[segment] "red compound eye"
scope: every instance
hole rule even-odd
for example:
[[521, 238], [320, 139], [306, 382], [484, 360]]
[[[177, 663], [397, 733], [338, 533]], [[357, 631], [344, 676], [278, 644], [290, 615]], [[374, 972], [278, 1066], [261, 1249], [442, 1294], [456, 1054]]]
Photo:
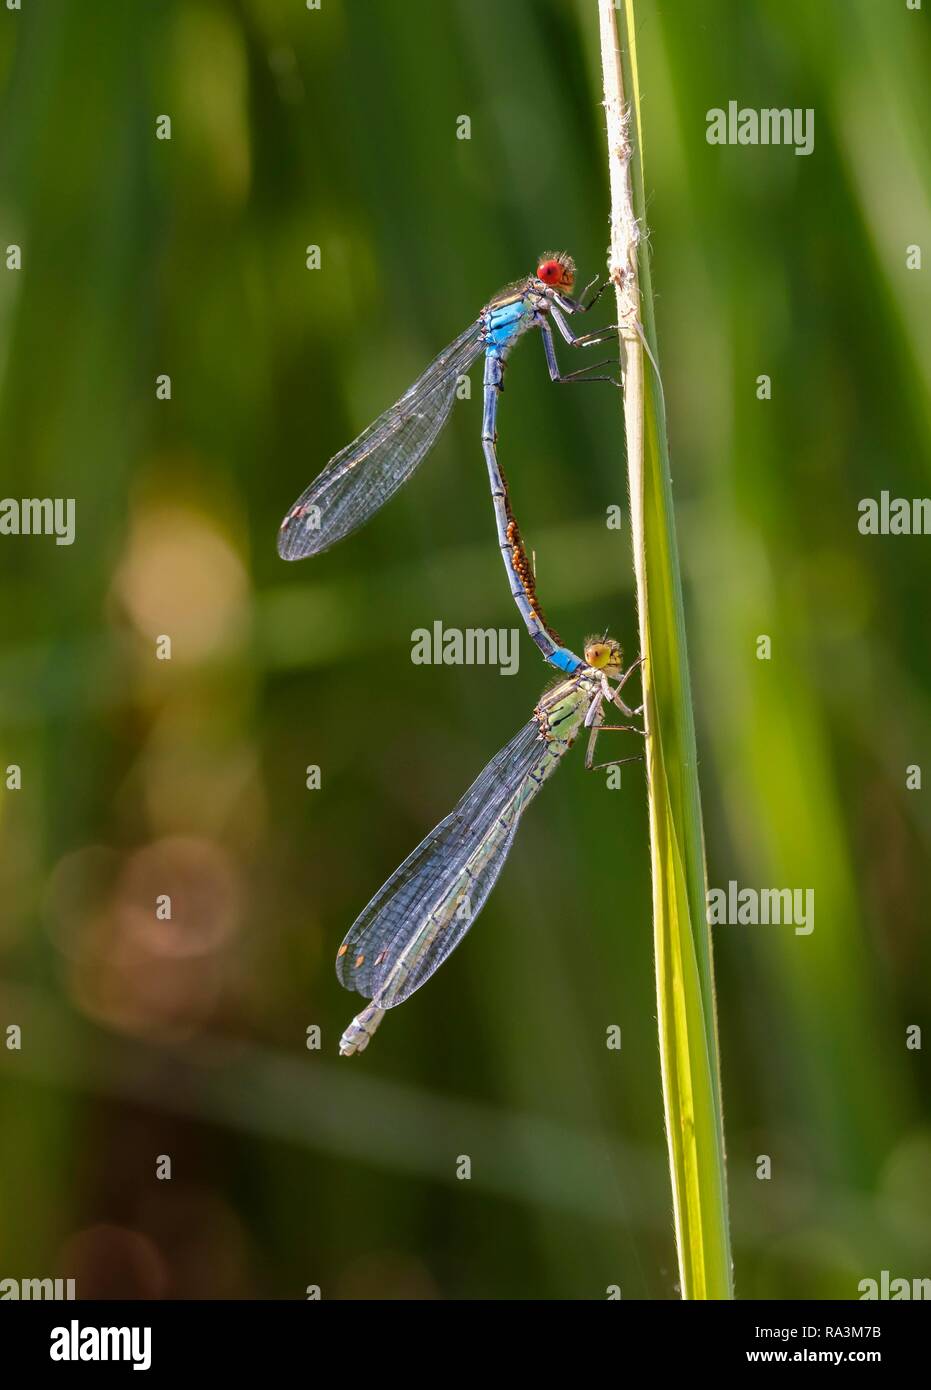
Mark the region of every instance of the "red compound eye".
[[564, 270], [561, 264], [555, 259], [549, 259], [540, 263], [536, 272], [537, 277], [544, 283], [548, 285], [558, 285], [563, 278]]

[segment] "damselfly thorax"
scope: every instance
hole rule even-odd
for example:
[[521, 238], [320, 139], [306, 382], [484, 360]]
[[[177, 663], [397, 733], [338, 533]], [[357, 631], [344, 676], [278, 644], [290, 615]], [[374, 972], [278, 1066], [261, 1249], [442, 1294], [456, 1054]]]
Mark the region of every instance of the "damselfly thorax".
[[548, 296], [537, 288], [539, 284], [535, 277], [530, 277], [503, 291], [484, 307], [480, 316], [483, 340], [487, 351], [493, 352], [502, 362], [522, 335], [538, 325], [540, 320], [549, 311], [550, 303]]

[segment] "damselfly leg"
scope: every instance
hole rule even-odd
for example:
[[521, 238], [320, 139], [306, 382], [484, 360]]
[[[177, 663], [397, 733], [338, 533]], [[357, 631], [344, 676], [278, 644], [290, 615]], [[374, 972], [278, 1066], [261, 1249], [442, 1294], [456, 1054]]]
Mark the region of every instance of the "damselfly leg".
[[588, 302], [584, 301], [592, 287], [598, 283], [600, 276], [596, 274], [588, 283], [583, 290], [579, 300], [572, 300], [565, 296], [561, 296], [575, 307], [575, 312], [587, 312], [595, 306], [612, 282], [606, 278]]
[[595, 764], [593, 760], [594, 752], [598, 737], [600, 733], [611, 731], [629, 731], [644, 734], [644, 730], [634, 726], [596, 725], [591, 729], [585, 756], [584, 765], [586, 770], [591, 771], [617, 766], [635, 761], [642, 761], [644, 754], [639, 754]]
[[620, 697], [619, 693], [635, 670], [644, 664], [645, 658], [641, 656], [634, 661], [621, 676], [611, 695], [612, 702], [626, 715], [631, 718], [637, 717], [643, 713], [643, 704], [633, 709], [628, 706]]
[[600, 329], [584, 334], [576, 334], [559, 308], [555, 305], [550, 309], [551, 316], [566, 343], [574, 347], [587, 347], [616, 338], [623, 330], [616, 324], [607, 325]]
[[[622, 383], [615, 376], [607, 374], [593, 374], [594, 368], [610, 365], [613, 359], [608, 359], [570, 373], [562, 373], [556, 355], [552, 331], [548, 323], [544, 322], [541, 325], [543, 343], [550, 379], [556, 384], [562, 384], [603, 381], [619, 387]], [[596, 341], [603, 341], [600, 337]], [[555, 314], [555, 309], [550, 312]]]
[[592, 698], [584, 720], [584, 726], [590, 729], [585, 758], [585, 770], [596, 770], [621, 765], [628, 762], [642, 760], [642, 753], [596, 764], [592, 761], [599, 734], [606, 732], [634, 732], [646, 737], [646, 729], [634, 724], [606, 724], [602, 722], [605, 701], [609, 701], [631, 718], [641, 711], [631, 710], [621, 698], [619, 692], [633, 674], [644, 662], [642, 656], [632, 663], [620, 676], [616, 685], [612, 687], [608, 681], [604, 679], [602, 687]]

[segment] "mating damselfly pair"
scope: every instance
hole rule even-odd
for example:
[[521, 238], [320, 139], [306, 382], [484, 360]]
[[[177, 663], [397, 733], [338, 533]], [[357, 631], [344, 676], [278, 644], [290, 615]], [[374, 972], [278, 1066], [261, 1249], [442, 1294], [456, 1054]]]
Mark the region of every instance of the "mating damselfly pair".
[[516, 605], [533, 641], [550, 664], [567, 676], [542, 696], [529, 722], [487, 766], [456, 806], [380, 889], [347, 933], [336, 960], [340, 982], [372, 1001], [344, 1032], [339, 1049], [344, 1056], [363, 1050], [385, 1012], [423, 984], [461, 940], [483, 906], [509, 852], [520, 817], [584, 727], [590, 730], [585, 766], [592, 769], [596, 736], [607, 729], [643, 731], [632, 725], [605, 725], [604, 706], [608, 702], [630, 719], [640, 712], [628, 707], [619, 693], [639, 661], [624, 671], [619, 646], [611, 638], [589, 639], [582, 658], [567, 648], [542, 615], [534, 579], [497, 456], [497, 410], [507, 356], [518, 340], [532, 328], [540, 330], [550, 378], [554, 383], [615, 381], [614, 376], [584, 369], [564, 375], [558, 366], [551, 323], [573, 347], [589, 347], [618, 335], [617, 324], [586, 334], [575, 334], [567, 317], [586, 312], [598, 301], [605, 285], [586, 303], [571, 298], [576, 268], [568, 255], [543, 256], [534, 274], [505, 288], [486, 305], [476, 321], [444, 350], [400, 399], [333, 458], [287, 513], [280, 529], [278, 547], [283, 559], [297, 559], [320, 553], [362, 525], [409, 479], [436, 439], [450, 413], [460, 378], [484, 352], [482, 443], [492, 494], [498, 539]]

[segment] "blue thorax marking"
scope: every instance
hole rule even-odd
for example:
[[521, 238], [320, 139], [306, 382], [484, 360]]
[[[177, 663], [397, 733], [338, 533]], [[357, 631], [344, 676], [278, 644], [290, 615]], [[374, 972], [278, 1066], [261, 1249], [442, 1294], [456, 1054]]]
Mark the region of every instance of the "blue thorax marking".
[[522, 331], [533, 311], [524, 297], [503, 305], [491, 308], [487, 314], [485, 324], [485, 339], [488, 346], [501, 348], [507, 344]]

